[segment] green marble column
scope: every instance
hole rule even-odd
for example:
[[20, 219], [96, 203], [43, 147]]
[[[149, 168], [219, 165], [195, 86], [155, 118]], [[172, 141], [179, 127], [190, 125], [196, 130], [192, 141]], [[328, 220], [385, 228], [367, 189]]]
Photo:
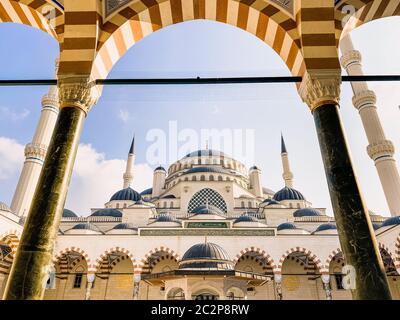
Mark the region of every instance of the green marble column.
[[338, 231], [340, 243], [343, 251], [346, 263], [354, 268], [356, 276], [355, 282], [356, 288], [352, 292], [354, 299], [362, 299], [387, 300], [391, 298], [387, 280], [369, 214], [360, 191], [353, 167], [342, 125], [337, 104], [324, 104], [314, 109], [313, 114], [329, 189], [332, 204]]
[[63, 107], [60, 112], [35, 193], [32, 206], [26, 220], [22, 235], [4, 295], [4, 299], [13, 300], [42, 299], [44, 294], [46, 281], [48, 276], [47, 269], [52, 264], [53, 250], [66, 197], [68, 187], [79, 142], [81, 132], [86, 115], [82, 108], [74, 107]]

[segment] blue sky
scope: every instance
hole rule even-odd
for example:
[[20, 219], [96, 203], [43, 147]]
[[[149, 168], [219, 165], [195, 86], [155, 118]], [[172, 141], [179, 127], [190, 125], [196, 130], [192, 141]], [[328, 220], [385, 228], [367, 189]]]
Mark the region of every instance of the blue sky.
[[[261, 85], [155, 86], [114, 86], [106, 87], [99, 102], [89, 114], [81, 140], [82, 145], [66, 206], [85, 216], [91, 207], [101, 207], [122, 184], [122, 170], [133, 132], [137, 137], [137, 165], [135, 185], [140, 191], [151, 184], [151, 168], [156, 165], [146, 163], [146, 154], [151, 142], [146, 140], [147, 133], [156, 127], [167, 132], [169, 121], [177, 121], [178, 130], [189, 128], [198, 132], [202, 129], [252, 129], [255, 134], [255, 148], [254, 161], [263, 171], [264, 186], [277, 190], [283, 186], [280, 157], [280, 132], [284, 132], [295, 179], [295, 186], [317, 207], [326, 207], [331, 215], [329, 197], [312, 116], [298, 96], [293, 84], [265, 84]], [[215, 22], [195, 21], [171, 26], [153, 34], [138, 43], [119, 61], [110, 74], [109, 78], [162, 77], [286, 76], [290, 74], [276, 53], [258, 39], [242, 30]], [[10, 204], [23, 160], [23, 146], [31, 140], [40, 112], [40, 97], [47, 91], [46, 87], [0, 88], [0, 200]], [[20, 25], [0, 24], [0, 78], [52, 78], [57, 50], [57, 44], [44, 33]], [[368, 24], [352, 32], [354, 44], [363, 53], [364, 67], [367, 74], [400, 74], [400, 62], [398, 58], [400, 19], [390, 18]], [[348, 84], [343, 84], [342, 115], [360, 182], [369, 208], [387, 216], [387, 208], [375, 169], [365, 150], [367, 142], [359, 116], [351, 104], [352, 93]], [[400, 96], [398, 83], [383, 84], [371, 83], [371, 88], [377, 91], [382, 121], [387, 134], [400, 150], [400, 140], [398, 129]], [[96, 168], [105, 173], [100, 177], [89, 168]], [[172, 157], [165, 165], [177, 159]], [[11, 156], [9, 150], [16, 154]]]

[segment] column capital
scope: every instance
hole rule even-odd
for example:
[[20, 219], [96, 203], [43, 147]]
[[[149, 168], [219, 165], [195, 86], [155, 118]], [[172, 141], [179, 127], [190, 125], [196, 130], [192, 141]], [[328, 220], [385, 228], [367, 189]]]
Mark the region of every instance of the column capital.
[[330, 282], [330, 274], [325, 274], [325, 273], [321, 275], [321, 279], [324, 284], [329, 284]]
[[362, 57], [360, 52], [356, 50], [350, 50], [343, 54], [341, 58], [340, 57], [340, 62], [343, 68], [346, 69], [352, 64], [361, 64], [362, 60]]
[[365, 90], [363, 91], [355, 94], [352, 99], [353, 104], [357, 110], [361, 111], [363, 108], [368, 106], [371, 107], [375, 107], [377, 99], [375, 94], [374, 91], [370, 90]]
[[368, 155], [375, 161], [384, 156], [393, 156], [395, 151], [395, 148], [393, 144], [390, 140], [382, 140], [375, 143], [369, 145], [367, 148]]
[[52, 95], [54, 94], [47, 93], [42, 97], [42, 101], [41, 101], [43, 110], [44, 109], [47, 108], [49, 108], [54, 111], [56, 111], [59, 107], [59, 99], [57, 95]]
[[90, 111], [91, 107], [96, 103], [100, 95], [95, 83], [95, 82], [85, 77], [70, 77], [68, 78], [62, 78], [58, 80], [58, 86], [60, 106], [61, 109], [65, 107], [74, 107], [82, 109], [86, 114]]
[[319, 107], [325, 104], [339, 104], [340, 97], [340, 93], [341, 75], [340, 70], [329, 70], [325, 71], [311, 72], [306, 72], [300, 85], [298, 90], [300, 95], [302, 99], [309, 107], [312, 112]]
[[27, 160], [34, 159], [42, 161], [44, 161], [47, 151], [47, 146], [42, 144], [34, 143], [30, 143], [25, 146], [25, 156]]

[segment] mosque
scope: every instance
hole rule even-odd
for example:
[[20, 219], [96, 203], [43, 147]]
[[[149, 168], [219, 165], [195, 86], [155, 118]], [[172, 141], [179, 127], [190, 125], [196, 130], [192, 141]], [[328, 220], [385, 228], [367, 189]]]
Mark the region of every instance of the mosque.
[[[314, 208], [310, 200], [294, 187], [287, 148], [281, 137], [281, 153], [284, 187], [276, 192], [261, 185], [261, 169], [256, 166], [248, 168], [225, 153], [209, 149], [194, 151], [171, 165], [167, 170], [160, 166], [154, 170], [152, 187], [140, 192], [130, 188], [134, 178], [134, 139], [130, 147], [121, 190], [115, 192], [102, 208], [93, 208], [90, 216], [80, 217], [69, 209], [64, 209], [54, 253], [54, 269], [45, 294], [45, 299], [277, 299], [350, 299], [352, 294], [345, 287], [343, 268], [345, 264], [341, 252], [334, 218], [327, 215], [324, 208]], [[399, 235], [400, 221], [397, 216], [388, 219], [370, 212], [393, 295], [400, 298], [400, 279], [388, 244]], [[25, 219], [15, 214], [2, 202], [0, 214], [0, 228], [7, 224], [19, 234]], [[13, 250], [5, 243], [1, 246], [3, 259], [0, 288], [4, 288]]]
[[[168, 299], [204, 300], [379, 299], [400, 299], [400, 177], [394, 156], [395, 146], [386, 136], [379, 118], [376, 95], [364, 81], [352, 82], [353, 104], [360, 116], [368, 142], [366, 150], [374, 164], [389, 208], [390, 219], [368, 211], [355, 172], [340, 115], [342, 68], [349, 76], [363, 76], [361, 53], [354, 48], [349, 36], [350, 31], [374, 20], [400, 15], [400, 0], [343, 0], [327, 1], [263, 0], [255, 1], [219, 0], [149, 1], [115, 0], [74, 1], [70, 0], [0, 0], [0, 22], [19, 23], [41, 30], [53, 38], [60, 47], [56, 72], [57, 86], [52, 86], [42, 100], [42, 111], [33, 139], [25, 148], [25, 161], [10, 206], [0, 202], [0, 294], [6, 299], [21, 300], [25, 299], [88, 300], [128, 299], [137, 300]], [[237, 27], [253, 35], [276, 52], [293, 76], [299, 78], [296, 88], [300, 98], [309, 109], [313, 117], [335, 218], [327, 215], [325, 209], [313, 207], [309, 197], [302, 194], [293, 182], [288, 150], [283, 139], [281, 151], [284, 184], [281, 190], [273, 191], [261, 185], [261, 166], [248, 167], [226, 154], [210, 149], [193, 151], [166, 169], [159, 167], [154, 170], [153, 185], [144, 191], [132, 189], [135, 153], [132, 141], [122, 187], [86, 216], [82, 217], [63, 207], [85, 118], [101, 96], [101, 83], [126, 52], [140, 40], [168, 26], [194, 20], [211, 20]]]

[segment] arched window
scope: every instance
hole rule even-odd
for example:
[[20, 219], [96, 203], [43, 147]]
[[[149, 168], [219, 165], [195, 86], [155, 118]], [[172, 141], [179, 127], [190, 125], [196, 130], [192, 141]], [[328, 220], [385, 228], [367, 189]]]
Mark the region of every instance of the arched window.
[[188, 208], [188, 212], [192, 212], [195, 208], [199, 207], [199, 206], [208, 204], [214, 206], [218, 208], [225, 213], [227, 212], [227, 206], [225, 201], [221, 195], [216, 191], [212, 189], [208, 188], [204, 188], [193, 195], [193, 196], [189, 203]]
[[245, 202], [243, 200], [241, 203], [241, 207], [244, 208], [245, 208]]
[[123, 207], [126, 208], [127, 208], [127, 202], [126, 204], [125, 202]]
[[117, 210], [119, 207], [119, 203], [117, 203], [116, 206]]
[[166, 208], [167, 208], [167, 202], [164, 202], [163, 207]]
[[249, 200], [248, 204], [248, 208], [252, 208], [252, 204]]
[[188, 181], [189, 180], [188, 177], [185, 177], [184, 181]]
[[214, 181], [214, 176], [212, 175], [211, 174], [209, 180], [212, 181]]
[[223, 180], [222, 176], [218, 176], [218, 181], [223, 181]]
[[206, 176], [202, 175], [201, 174], [200, 181], [205, 181], [205, 177]]
[[196, 181], [196, 176], [193, 176], [192, 179], [192, 181]]
[[170, 204], [170, 208], [174, 208], [174, 203], [172, 201]]

